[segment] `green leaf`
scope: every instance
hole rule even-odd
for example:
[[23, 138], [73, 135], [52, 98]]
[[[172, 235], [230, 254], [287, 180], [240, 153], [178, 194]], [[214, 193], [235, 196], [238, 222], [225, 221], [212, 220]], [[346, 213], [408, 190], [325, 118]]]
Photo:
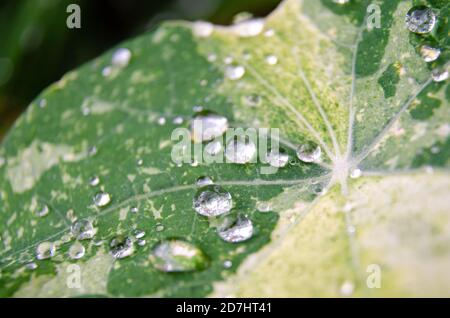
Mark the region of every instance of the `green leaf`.
[[[450, 264], [448, 198], [450, 189], [449, 160], [450, 111], [448, 81], [433, 82], [431, 72], [438, 68], [448, 68], [448, 5], [443, 1], [428, 1], [438, 15], [438, 23], [430, 35], [413, 35], [405, 26], [405, 16], [413, 4], [408, 1], [353, 1], [340, 5], [331, 0], [314, 1], [286, 0], [269, 18], [226, 27], [214, 26], [211, 35], [202, 23], [167, 22], [155, 31], [121, 44], [133, 53], [129, 65], [105, 73], [115, 49], [66, 76], [40, 95], [11, 131], [0, 149], [1, 296], [231, 296], [449, 296], [450, 277], [448, 270]], [[171, 160], [173, 129], [188, 127], [197, 105], [227, 117], [233, 127], [280, 128], [281, 143], [292, 161], [272, 175], [264, 173], [267, 164], [202, 163], [177, 165]], [[192, 203], [197, 191], [196, 179], [206, 175], [233, 196], [231, 215], [246, 215], [254, 225], [251, 239], [237, 243], [225, 242], [217, 233], [220, 220], [197, 214]], [[72, 222], [87, 218], [95, 224], [95, 238], [79, 241], [86, 249], [85, 256], [74, 260], [67, 256], [76, 238], [69, 236]], [[154, 254], [159, 242], [184, 242], [186, 251], [170, 259], [182, 270], [164, 272], [164, 259]], [[307, 164], [296, 158], [296, 146], [313, 142], [322, 148], [322, 162]], [[444, 51], [436, 62], [425, 63], [419, 53], [421, 44], [433, 41]], [[373, 2], [381, 7], [381, 28], [367, 29], [367, 7]], [[35, 260], [35, 250], [40, 242], [53, 242], [57, 249], [51, 259]], [[111, 202], [100, 208], [93, 205], [93, 198], [100, 190], [110, 195]], [[112, 239], [129, 249], [119, 258], [114, 258], [109, 247]], [[238, 66], [245, 68], [241, 78], [230, 79], [230, 68]], [[145, 244], [136, 242], [136, 230], [145, 232]], [[101, 180], [98, 186], [89, 185], [95, 175]], [[79, 288], [73, 288], [80, 272]], [[31, 261], [38, 267], [29, 269]]]

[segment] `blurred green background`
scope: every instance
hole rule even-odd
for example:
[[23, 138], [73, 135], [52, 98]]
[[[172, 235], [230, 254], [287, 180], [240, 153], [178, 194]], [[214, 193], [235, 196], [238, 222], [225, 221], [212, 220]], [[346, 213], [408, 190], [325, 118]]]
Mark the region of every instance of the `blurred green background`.
[[[220, 24], [230, 24], [237, 13], [248, 12], [256, 16], [265, 16], [277, 6], [281, 0], [78, 0], [0, 0], [0, 141], [14, 121], [41, 90], [61, 78], [64, 73], [97, 56], [109, 48], [125, 39], [155, 28], [161, 21], [177, 19], [190, 20], [205, 20]], [[66, 22], [68, 15], [65, 10], [70, 3], [78, 4], [81, 9], [81, 29], [67, 29]]]

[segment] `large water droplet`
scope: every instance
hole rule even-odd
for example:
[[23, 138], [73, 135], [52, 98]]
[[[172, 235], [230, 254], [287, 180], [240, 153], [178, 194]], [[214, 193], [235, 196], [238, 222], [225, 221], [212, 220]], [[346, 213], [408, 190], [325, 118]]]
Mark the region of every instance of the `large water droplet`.
[[226, 146], [225, 155], [228, 161], [234, 163], [241, 164], [245, 164], [251, 162], [255, 158], [256, 152], [256, 145], [250, 140], [247, 141], [242, 138], [238, 138], [230, 141]]
[[36, 249], [36, 257], [39, 261], [40, 260], [48, 259], [54, 256], [56, 251], [56, 245], [52, 242], [50, 242], [46, 241], [48, 242], [43, 242], [38, 245]]
[[196, 184], [199, 187], [203, 187], [208, 185], [212, 185], [214, 183], [213, 181], [210, 177], [206, 176], [202, 176], [197, 179]]
[[113, 66], [117, 67], [122, 68], [128, 65], [132, 55], [130, 50], [126, 48], [119, 48], [119, 49], [115, 51], [112, 57], [111, 62]]
[[79, 242], [74, 242], [70, 247], [68, 253], [69, 257], [72, 259], [78, 259], [82, 258], [85, 254], [85, 247]]
[[232, 199], [231, 194], [218, 185], [209, 185], [203, 187], [199, 189], [193, 199], [193, 207], [199, 214], [210, 217], [213, 216], [217, 216], [230, 211], [232, 206]]
[[118, 236], [111, 240], [110, 245], [110, 251], [111, 255], [115, 258], [120, 259], [130, 256], [134, 251], [134, 245], [132, 240], [128, 237], [120, 236]]
[[93, 201], [96, 207], [103, 207], [109, 204], [111, 200], [111, 197], [109, 193], [103, 192], [99, 192], [94, 196]]
[[87, 219], [81, 219], [72, 224], [71, 228], [71, 232], [74, 237], [79, 240], [92, 239], [94, 236], [96, 231], [91, 221]]
[[202, 111], [196, 114], [191, 124], [191, 131], [194, 142], [199, 142], [208, 141], [218, 137], [222, 136], [224, 132], [228, 129], [228, 120], [226, 117], [222, 116], [210, 111]]
[[167, 240], [158, 244], [153, 248], [152, 255], [153, 265], [159, 270], [165, 272], [185, 272], [202, 270], [208, 266], [209, 262], [208, 258], [206, 256], [199, 248], [192, 244], [181, 240]]
[[419, 34], [423, 34], [430, 33], [433, 29], [436, 23], [437, 18], [435, 12], [431, 9], [425, 6], [417, 6], [419, 7], [414, 7], [408, 11], [405, 20], [406, 25], [409, 31]]
[[222, 223], [217, 230], [219, 235], [224, 241], [232, 243], [236, 243], [241, 242], [247, 240], [251, 238], [253, 234], [253, 225], [250, 219], [244, 216], [240, 215], [238, 217], [228, 216], [224, 217]]
[[272, 149], [266, 156], [266, 161], [273, 167], [285, 167], [289, 160], [289, 155], [283, 151]]
[[449, 74], [448, 70], [439, 68], [437, 68], [432, 71], [432, 77], [435, 82], [441, 82], [446, 80], [449, 78]]
[[321, 156], [321, 150], [320, 146], [310, 142], [309, 142], [299, 146], [296, 153], [297, 153], [297, 157], [302, 161], [308, 163], [314, 162], [318, 162]]
[[234, 66], [230, 65], [225, 68], [225, 76], [231, 80], [237, 80], [243, 77], [245, 73], [245, 69], [244, 67], [239, 65], [238, 66]]
[[222, 148], [222, 142], [218, 140], [214, 140], [216, 141], [212, 141], [205, 146], [205, 152], [211, 156], [215, 156], [221, 152]]
[[441, 53], [441, 50], [437, 48], [433, 48], [433, 47], [427, 45], [423, 45], [420, 49], [420, 51], [421, 55], [425, 62], [432, 62], [438, 59]]

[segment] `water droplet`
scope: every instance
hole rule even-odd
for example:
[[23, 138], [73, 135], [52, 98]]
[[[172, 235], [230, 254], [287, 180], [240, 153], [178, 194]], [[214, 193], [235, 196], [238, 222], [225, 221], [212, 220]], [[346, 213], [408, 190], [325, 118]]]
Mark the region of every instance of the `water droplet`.
[[105, 66], [102, 70], [102, 76], [107, 77], [111, 75], [112, 73], [112, 67], [108, 66], [106, 68]]
[[210, 177], [206, 176], [202, 176], [197, 179], [196, 184], [199, 187], [203, 187], [207, 185], [212, 185], [214, 183], [212, 179]]
[[132, 55], [130, 50], [126, 48], [118, 48], [114, 53], [111, 60], [113, 66], [121, 68], [125, 67], [128, 65]]
[[144, 237], [145, 235], [145, 231], [140, 230], [136, 230], [134, 234], [134, 235], [136, 239], [140, 239]]
[[446, 80], [449, 78], [449, 74], [448, 70], [437, 68], [432, 71], [432, 77], [435, 82], [441, 82]]
[[350, 281], [345, 281], [342, 285], [340, 289], [340, 291], [341, 295], [346, 296], [350, 296], [352, 295], [354, 290], [354, 286], [353, 283], [349, 282]]
[[260, 105], [262, 100], [261, 96], [257, 94], [251, 94], [246, 96], [245, 95], [244, 101], [248, 106], [255, 107]]
[[133, 213], [138, 213], [138, 211], [139, 211], [137, 207], [133, 207], [129, 210]]
[[182, 116], [178, 116], [173, 119], [173, 123], [178, 125], [182, 124], [184, 120]]
[[54, 256], [56, 251], [56, 247], [54, 243], [50, 242], [43, 242], [39, 244], [36, 249], [36, 257], [39, 261], [40, 260], [48, 259]]
[[256, 203], [256, 209], [260, 212], [268, 212], [272, 210], [272, 207], [270, 203], [268, 202], [261, 201]]
[[79, 240], [91, 239], [95, 236], [96, 231], [91, 221], [87, 219], [82, 219], [77, 221], [71, 225], [71, 232], [74, 237]]
[[167, 122], [166, 121], [165, 117], [159, 117], [158, 119], [158, 123], [159, 125], [163, 125]]
[[109, 193], [103, 192], [99, 192], [94, 196], [93, 201], [96, 207], [103, 207], [109, 204], [111, 200], [111, 197]]
[[239, 138], [230, 141], [226, 146], [225, 155], [228, 161], [234, 163], [241, 164], [245, 164], [251, 162], [255, 158], [256, 152], [256, 145], [250, 140], [246, 141], [241, 138]]
[[111, 240], [110, 245], [110, 251], [111, 255], [115, 258], [120, 259], [130, 256], [134, 251], [134, 247], [133, 242], [130, 238], [122, 236], [118, 236]]
[[79, 242], [74, 242], [70, 247], [68, 253], [69, 257], [72, 259], [78, 259], [82, 258], [85, 254], [85, 247]]
[[93, 176], [89, 181], [89, 185], [94, 187], [99, 185], [100, 181], [100, 178], [97, 176]]
[[152, 258], [155, 268], [164, 272], [185, 272], [202, 270], [208, 266], [209, 262], [208, 258], [206, 256], [199, 248], [192, 244], [181, 240], [168, 240], [161, 242], [154, 247], [152, 251]]
[[229, 216], [224, 217], [222, 223], [218, 228], [217, 231], [219, 235], [224, 241], [232, 243], [236, 243], [241, 242], [247, 240], [251, 238], [253, 234], [253, 225], [250, 219], [241, 215], [237, 217]]
[[437, 18], [435, 12], [431, 9], [425, 6], [417, 6], [409, 10], [406, 16], [405, 21], [407, 27], [409, 31], [419, 34], [425, 34], [430, 33], [433, 29], [436, 23]]
[[238, 35], [242, 37], [251, 37], [255, 36], [259, 34], [263, 31], [264, 25], [264, 20], [262, 19], [250, 19], [243, 21], [236, 24], [232, 26], [232, 30]]
[[143, 163], [143, 159], [138, 159], [136, 162], [137, 166], [142, 166], [144, 162]]
[[233, 261], [228, 260], [224, 261], [223, 266], [228, 269], [232, 267], [233, 263], [231, 262]]
[[297, 157], [302, 161], [308, 163], [315, 162], [319, 161], [319, 160], [321, 156], [321, 147], [313, 143], [306, 143], [298, 147], [297, 152]]
[[273, 149], [266, 156], [266, 161], [273, 167], [278, 167], [280, 168], [286, 166], [289, 160], [289, 155], [283, 151], [281, 151]]
[[358, 168], [356, 168], [352, 170], [350, 174], [350, 177], [354, 179], [361, 177], [362, 173], [362, 171]]
[[440, 49], [431, 47], [427, 45], [423, 45], [420, 49], [420, 51], [421, 55], [425, 62], [432, 62], [438, 59], [441, 53], [441, 51]]
[[202, 112], [204, 108], [202, 108], [204, 107], [200, 105], [196, 105], [194, 106], [193, 107], [193, 111], [197, 113]]
[[270, 65], [274, 65], [278, 63], [278, 58], [274, 55], [267, 55], [265, 61], [266, 59], [266, 62]]
[[145, 239], [141, 239], [137, 241], [137, 244], [140, 246], [145, 246], [146, 244], [146, 240]]
[[226, 56], [223, 61], [224, 61], [224, 63], [228, 65], [232, 63], [234, 61], [232, 57], [230, 56]]
[[41, 99], [39, 102], [39, 107], [41, 108], [45, 108], [47, 105], [47, 100], [45, 99]]
[[39, 266], [34, 262], [29, 262], [31, 263], [27, 263], [25, 266], [26, 269], [30, 270], [34, 270]]
[[245, 69], [244, 67], [239, 65], [237, 66], [231, 66], [231, 65], [226, 67], [225, 72], [226, 77], [230, 79], [231, 80], [237, 80], [241, 79], [244, 75], [245, 73]]
[[205, 146], [205, 152], [211, 156], [215, 156], [219, 154], [222, 150], [222, 142], [218, 140], [214, 140], [216, 141], [212, 141]]
[[197, 21], [193, 23], [193, 29], [194, 35], [198, 36], [199, 37], [209, 37], [212, 33], [214, 29], [214, 27], [211, 23], [203, 21]]
[[339, 4], [341, 5], [346, 4], [350, 2], [350, 0], [332, 0], [334, 3]]
[[193, 199], [193, 207], [199, 214], [210, 217], [213, 216], [217, 216], [230, 211], [232, 206], [232, 198], [230, 193], [225, 190], [221, 187], [216, 185], [208, 185], [199, 189]]
[[164, 225], [160, 224], [157, 224], [155, 229], [156, 229], [157, 232], [160, 232], [164, 230], [165, 229]]
[[208, 55], [207, 60], [210, 62], [215, 62], [217, 59], [217, 55], [212, 53]]
[[39, 217], [41, 217], [46, 216], [49, 212], [49, 207], [45, 204], [38, 204], [38, 205], [35, 211], [35, 215]]
[[199, 142], [208, 141], [218, 137], [222, 136], [224, 132], [228, 129], [228, 120], [226, 117], [222, 116], [210, 111], [202, 111], [196, 114], [191, 124], [191, 129], [192, 137], [195, 142]]

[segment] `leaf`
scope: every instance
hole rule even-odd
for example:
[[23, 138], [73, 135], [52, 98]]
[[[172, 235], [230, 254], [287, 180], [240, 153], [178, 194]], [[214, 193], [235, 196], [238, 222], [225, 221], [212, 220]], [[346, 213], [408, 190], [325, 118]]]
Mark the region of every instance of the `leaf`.
[[[1, 162], [1, 295], [6, 296], [226, 296], [448, 296], [450, 274], [448, 195], [450, 188], [449, 167], [449, 82], [432, 82], [431, 71], [436, 68], [447, 68], [448, 3], [429, 1], [440, 17], [432, 35], [422, 36], [409, 33], [403, 21], [412, 3], [405, 1], [376, 1], [382, 11], [382, 28], [366, 29], [367, 8], [371, 1], [355, 1], [342, 5], [329, 1], [286, 0], [267, 20], [252, 20], [229, 27], [180, 22], [166, 23], [155, 31], [122, 44], [132, 52], [130, 64], [103, 77], [102, 71], [110, 65], [113, 51], [68, 74], [38, 97], [7, 137], [0, 150]], [[274, 174], [263, 174], [265, 163], [176, 165], [171, 159], [173, 129], [187, 127], [197, 105], [226, 116], [234, 127], [279, 127], [282, 142], [292, 161]], [[217, 235], [217, 220], [196, 214], [191, 203], [197, 190], [196, 179], [205, 175], [231, 193], [234, 204], [232, 213], [242, 213], [252, 220], [255, 229], [251, 240], [229, 244]], [[191, 263], [176, 259], [190, 271], [165, 273], [156, 268], [151, 251], [161, 241], [175, 239], [184, 241], [197, 256]], [[97, 230], [93, 239], [80, 241], [86, 248], [86, 256], [74, 261], [66, 255], [74, 240], [68, 235], [73, 220], [91, 218]], [[135, 230], [145, 231], [145, 246], [132, 242], [133, 252], [125, 258], [113, 259], [108, 243], [116, 237], [133, 237]], [[295, 149], [308, 141], [321, 145], [323, 162], [308, 164], [295, 159]], [[444, 53], [432, 65], [424, 62], [417, 51], [421, 44], [432, 40], [439, 44]], [[34, 253], [39, 242], [55, 242], [55, 257], [37, 262]], [[94, 207], [91, 200], [100, 190], [111, 195], [111, 202], [104, 207]], [[246, 70], [241, 78], [229, 79], [230, 66]], [[81, 276], [81, 288], [72, 288], [78, 269]], [[98, 175], [101, 184], [93, 188], [88, 181]], [[48, 206], [48, 215], [36, 216], [43, 206]], [[38, 264], [35, 270], [26, 269], [29, 261]]]

